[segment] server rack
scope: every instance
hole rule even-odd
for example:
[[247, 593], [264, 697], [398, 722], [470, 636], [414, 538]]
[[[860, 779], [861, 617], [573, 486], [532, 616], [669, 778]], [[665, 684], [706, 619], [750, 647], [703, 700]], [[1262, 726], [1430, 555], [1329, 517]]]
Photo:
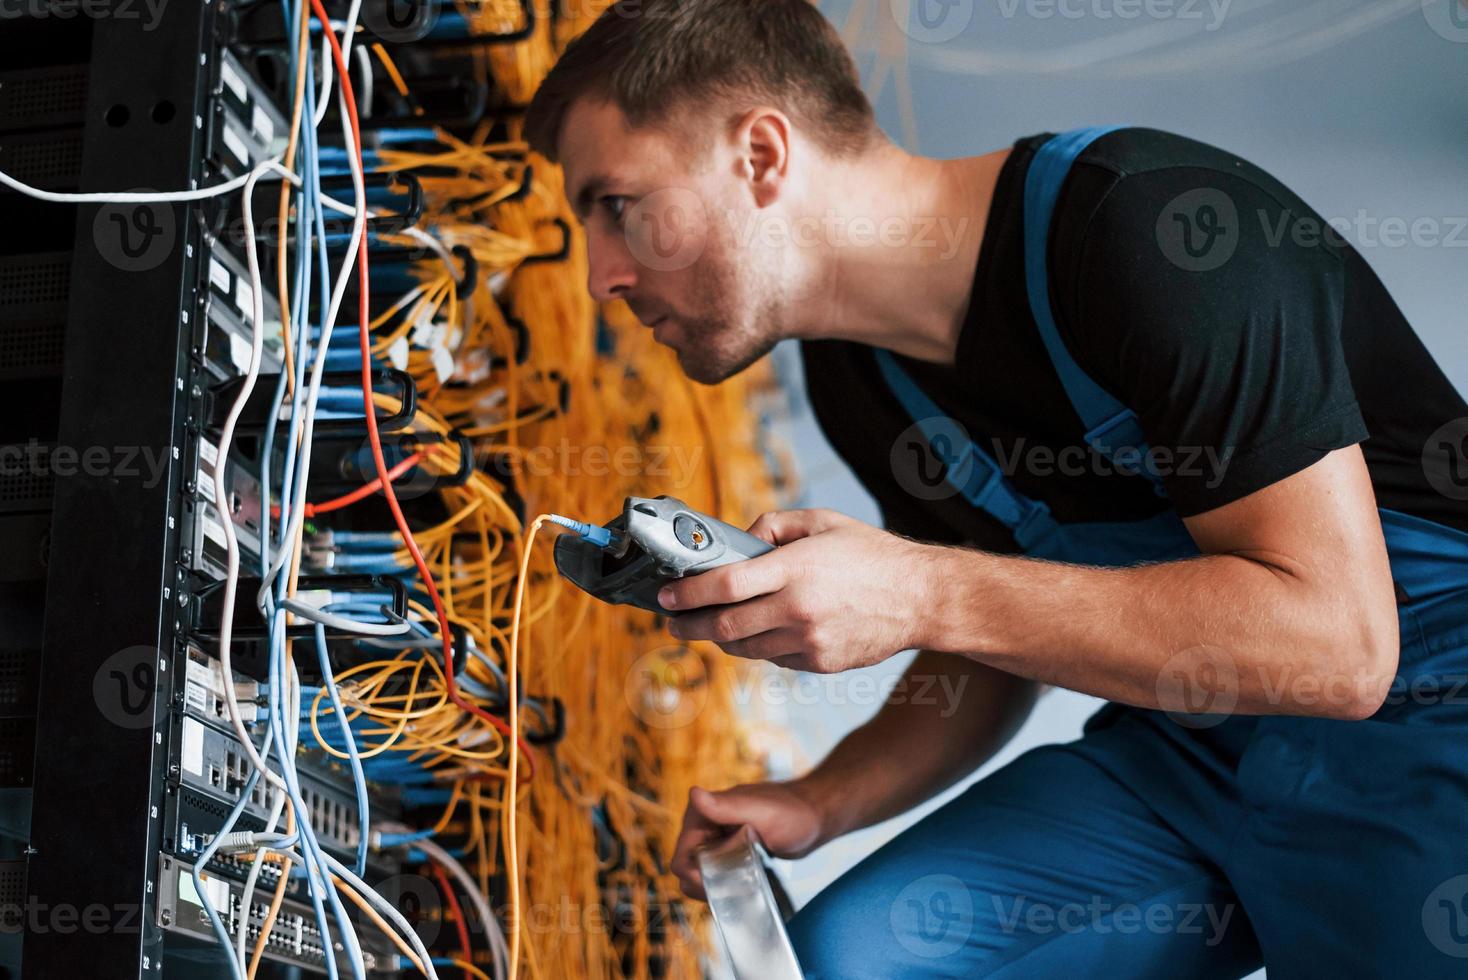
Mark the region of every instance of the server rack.
[[[220, 328], [231, 316], [217, 285], [240, 261], [214, 234], [222, 204], [52, 204], [0, 191], [0, 364], [6, 420], [0, 442], [24, 451], [0, 477], [4, 559], [0, 571], [0, 778], [4, 816], [14, 832], [0, 855], [0, 885], [6, 886], [4, 967], [26, 977], [144, 978], [161, 974], [169, 957], [180, 963], [170, 975], [225, 976], [222, 961], [208, 956], [209, 925], [181, 895], [192, 838], [221, 816], [237, 784], [213, 762], [230, 736], [190, 716], [200, 653], [189, 637], [204, 604], [196, 592], [208, 579], [200, 551], [209, 544], [200, 477], [208, 452], [207, 421], [220, 364], [239, 349]], [[281, 119], [265, 99], [245, 121], [221, 108], [249, 75], [229, 51], [231, 27], [225, 2], [170, 2], [151, 20], [130, 0], [80, 8], [7, 6], [1, 21], [0, 168], [43, 189], [104, 192], [192, 188], [240, 173], [270, 148], [248, 144]], [[342, 812], [326, 775], [317, 797]], [[270, 958], [288, 976], [294, 953]]]

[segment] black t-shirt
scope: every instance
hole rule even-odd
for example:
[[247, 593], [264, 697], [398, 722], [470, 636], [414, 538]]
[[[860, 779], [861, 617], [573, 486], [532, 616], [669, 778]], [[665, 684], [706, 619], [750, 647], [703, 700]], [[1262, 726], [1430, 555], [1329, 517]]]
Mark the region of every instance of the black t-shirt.
[[[1026, 171], [1044, 135], [1018, 141], [997, 182], [954, 365], [941, 365], [893, 355], [935, 403], [998, 461], [1018, 491], [1046, 503], [1061, 522], [1138, 520], [1171, 506], [1186, 517], [1225, 505], [1304, 469], [1338, 448], [1362, 442], [1379, 505], [1468, 531], [1468, 443], [1468, 405], [1439, 369], [1366, 261], [1297, 196], [1262, 170], [1226, 152], [1164, 131], [1125, 128], [1102, 137], [1079, 156], [1061, 192], [1051, 231], [1049, 260], [1052, 307], [1065, 344], [1084, 372], [1138, 415], [1171, 502], [1160, 498], [1143, 477], [1113, 469], [1084, 446], [1082, 426], [1041, 343], [1026, 297], [1021, 218]], [[933, 462], [907, 432], [912, 422], [880, 376], [872, 347], [847, 341], [821, 340], [801, 342], [808, 393], [818, 421], [835, 449], [877, 501], [889, 528], [917, 538], [1014, 553], [1014, 538], [998, 522], [933, 481]]]

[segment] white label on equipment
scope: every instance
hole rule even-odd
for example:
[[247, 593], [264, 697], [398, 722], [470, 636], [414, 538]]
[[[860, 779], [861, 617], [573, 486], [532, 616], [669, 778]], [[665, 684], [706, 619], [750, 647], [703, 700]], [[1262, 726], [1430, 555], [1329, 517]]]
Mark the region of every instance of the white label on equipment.
[[211, 284], [225, 295], [229, 296], [232, 277], [230, 271], [216, 258], [211, 257], [210, 262], [209, 273]]
[[212, 517], [207, 514], [203, 517], [203, 524], [205, 535], [223, 548], [228, 548], [228, 540], [222, 525]]
[[252, 112], [252, 127], [263, 143], [268, 146], [274, 141], [275, 131], [274, 123], [268, 114], [257, 104]]
[[216, 491], [213, 478], [212, 473], [204, 473], [201, 467], [198, 483], [198, 489], [201, 495], [211, 504], [217, 505]]
[[185, 700], [186, 705], [201, 713], [208, 713], [211, 701], [210, 693], [212, 677], [208, 667], [190, 658], [187, 667]]
[[[210, 876], [201, 870], [199, 876], [210, 905], [217, 911], [229, 915], [230, 890], [228, 884], [222, 879]], [[181, 870], [178, 873], [178, 884], [177, 893], [180, 900], [201, 908], [205, 905], [195, 885], [192, 874]]]
[[229, 60], [222, 60], [221, 74], [221, 80], [235, 95], [242, 102], [248, 102], [248, 90], [246, 82], [233, 68]]
[[216, 493], [213, 478], [214, 469], [218, 461], [218, 448], [207, 439], [201, 439], [199, 446], [200, 464], [198, 478], [198, 490], [207, 499], [210, 504], [217, 504]]
[[204, 728], [197, 720], [185, 717], [182, 722], [181, 763], [183, 770], [196, 776], [203, 776], [203, 748]]
[[250, 283], [242, 277], [236, 282], [235, 300], [237, 306], [241, 311], [246, 321], [253, 324], [254, 312], [254, 291]]
[[252, 344], [237, 334], [229, 333], [231, 361], [242, 374], [248, 372], [252, 354]]
[[232, 128], [227, 125], [223, 128], [222, 135], [223, 142], [241, 164], [248, 165], [250, 158], [248, 149], [242, 139], [236, 134]]

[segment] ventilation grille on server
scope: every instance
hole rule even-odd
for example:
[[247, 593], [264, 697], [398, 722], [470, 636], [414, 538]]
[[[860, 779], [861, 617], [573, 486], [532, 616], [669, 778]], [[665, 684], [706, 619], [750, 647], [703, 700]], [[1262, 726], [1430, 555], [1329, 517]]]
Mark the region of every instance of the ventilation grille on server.
[[181, 796], [182, 801], [188, 808], [217, 818], [222, 822], [228, 815], [231, 808], [205, 796], [185, 789]]
[[38, 70], [0, 72], [0, 130], [13, 130], [74, 125], [81, 121], [85, 112], [89, 74], [85, 65], [71, 65]]
[[26, 890], [27, 863], [23, 860], [16, 859], [0, 861], [0, 931], [12, 933], [23, 927], [25, 918], [24, 911], [28, 906]]
[[68, 298], [71, 258], [69, 253], [57, 252], [0, 258], [0, 310], [24, 310], [29, 307], [34, 308], [64, 306]]
[[0, 257], [0, 380], [58, 375], [62, 366], [65, 319], [71, 276], [71, 257], [69, 253], [56, 252], [17, 256]]
[[0, 320], [0, 378], [28, 377], [59, 374], [63, 363], [64, 332], [65, 322], [61, 315], [49, 317]]
[[34, 709], [34, 687], [33, 666], [35, 653], [31, 651], [0, 650], [0, 713], [17, 714]]
[[55, 485], [54, 470], [50, 462], [50, 446], [36, 443], [0, 445], [0, 513], [11, 513], [49, 510], [52, 505]]
[[21, 136], [0, 137], [0, 169], [23, 182], [45, 189], [73, 189], [78, 186], [82, 155], [83, 138], [81, 130], [67, 130], [54, 133], [28, 134]]

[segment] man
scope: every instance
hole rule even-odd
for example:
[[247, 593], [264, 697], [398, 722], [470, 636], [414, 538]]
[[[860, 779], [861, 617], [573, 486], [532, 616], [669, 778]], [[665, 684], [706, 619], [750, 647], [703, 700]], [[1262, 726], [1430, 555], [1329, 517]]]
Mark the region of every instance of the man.
[[1028, 138], [996, 153], [950, 161], [910, 156], [881, 136], [840, 40], [806, 0], [627, 0], [607, 10], [550, 73], [527, 119], [531, 144], [563, 165], [567, 192], [586, 231], [593, 295], [626, 301], [695, 380], [712, 384], [743, 370], [783, 338], [800, 339], [811, 401], [830, 441], [880, 503], [889, 531], [822, 510], [765, 514], [751, 528], [780, 549], [666, 588], [673, 635], [797, 669], [832, 673], [918, 649], [911, 673], [965, 684], [958, 711], [896, 697], [805, 778], [693, 794], [673, 863], [689, 895], [702, 896], [692, 850], [739, 824], [752, 824], [772, 852], [796, 858], [845, 833], [902, 813], [969, 774], [1006, 743], [1047, 683], [1108, 699], [1076, 743], [1038, 748], [981, 781], [862, 862], [798, 914], [791, 934], [810, 977], [991, 976], [1239, 977], [1265, 962], [1273, 980], [1328, 976], [1459, 976], [1468, 947], [1468, 715], [1460, 691], [1468, 650], [1468, 410], [1363, 259], [1279, 181], [1229, 153], [1151, 129], [1092, 130]]

